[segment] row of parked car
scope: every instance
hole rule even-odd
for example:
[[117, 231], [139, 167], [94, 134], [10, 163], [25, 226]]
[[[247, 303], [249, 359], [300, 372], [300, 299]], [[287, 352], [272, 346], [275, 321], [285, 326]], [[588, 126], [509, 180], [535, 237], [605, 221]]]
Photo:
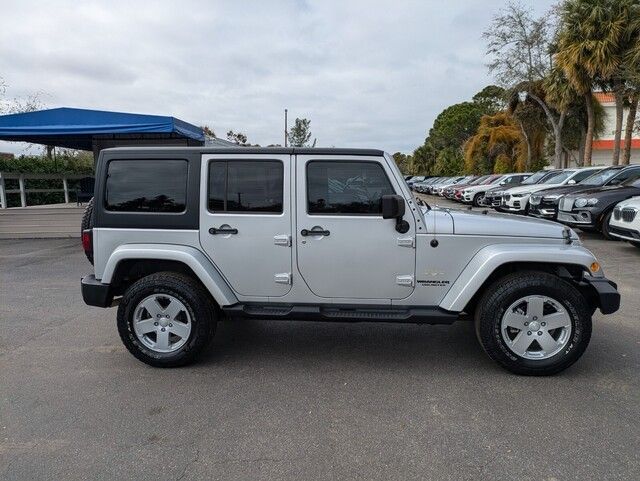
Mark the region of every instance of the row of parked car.
[[493, 208], [497, 211], [532, 216], [557, 221], [572, 227], [587, 231], [599, 231], [608, 239], [625, 240], [640, 248], [640, 218], [637, 214], [640, 209], [640, 165], [625, 166], [573, 168], [544, 170], [533, 173], [493, 174], [478, 176], [432, 177], [408, 176], [406, 180], [411, 189], [417, 192], [440, 196], [469, 205]]

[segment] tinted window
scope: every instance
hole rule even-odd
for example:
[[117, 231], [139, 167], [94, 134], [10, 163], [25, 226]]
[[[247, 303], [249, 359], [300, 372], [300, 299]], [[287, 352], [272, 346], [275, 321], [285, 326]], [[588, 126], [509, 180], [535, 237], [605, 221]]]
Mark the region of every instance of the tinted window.
[[382, 196], [395, 193], [381, 165], [374, 162], [338, 162], [312, 161], [307, 164], [307, 180], [308, 214], [382, 214]]
[[572, 179], [573, 180], [577, 183], [592, 176], [597, 171], [591, 170], [583, 170], [585, 171], [581, 171], [575, 175]]
[[640, 169], [630, 168], [631, 169], [626, 169], [619, 173], [618, 175], [611, 179], [608, 185], [618, 185], [627, 180], [637, 178], [640, 173]]
[[630, 175], [621, 185], [627, 186], [631, 186], [640, 188], [640, 171], [633, 171]]
[[183, 212], [186, 207], [186, 199], [188, 168], [187, 160], [115, 160], [108, 163], [105, 199], [105, 208], [110, 211], [131, 212], [160, 212], [164, 213]]
[[605, 184], [609, 180], [617, 174], [621, 173], [621, 169], [617, 168], [607, 168], [597, 172], [586, 178], [579, 183], [582, 185], [590, 185], [597, 186]]
[[544, 184], [559, 184], [563, 182], [571, 176], [574, 172], [575, 171], [565, 171], [563, 172], [559, 172], [546, 178], [542, 181], [539, 183]]
[[210, 163], [209, 172], [208, 205], [209, 210], [216, 212], [248, 212], [283, 213], [283, 164], [279, 161], [214, 161]]
[[522, 182], [522, 184], [527, 185], [537, 184], [540, 180], [550, 175], [550, 173], [546, 171], [540, 171], [535, 173]]

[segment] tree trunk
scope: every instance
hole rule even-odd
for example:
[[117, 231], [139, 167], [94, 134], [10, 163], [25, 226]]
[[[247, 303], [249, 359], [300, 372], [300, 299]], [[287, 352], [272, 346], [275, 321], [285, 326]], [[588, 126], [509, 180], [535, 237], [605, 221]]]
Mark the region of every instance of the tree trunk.
[[518, 120], [521, 130], [527, 146], [527, 156], [525, 168], [525, 172], [528, 172], [530, 170], [532, 161], [532, 151], [530, 139], [521, 121], [519, 120]]
[[586, 127], [583, 125], [581, 125], [580, 138], [578, 152], [578, 156], [576, 160], [576, 164], [578, 167], [582, 167], [584, 162], [585, 139], [586, 137]]
[[614, 144], [612, 160], [612, 165], [619, 165], [620, 161], [620, 148], [622, 127], [624, 108], [624, 98], [620, 82], [615, 82], [614, 92], [616, 108], [616, 121], [614, 135]]
[[594, 116], [594, 110], [592, 102], [592, 95], [590, 91], [584, 95], [585, 99], [587, 115], [587, 129], [585, 139], [584, 148], [583, 167], [592, 166], [592, 146], [594, 134], [595, 119]]
[[564, 123], [566, 116], [566, 112], [561, 112], [558, 122], [553, 125], [554, 129], [555, 143], [554, 154], [554, 167], [561, 170], [563, 163], [563, 157], [562, 132]]
[[640, 90], [636, 90], [632, 95], [630, 101], [630, 106], [626, 122], [623, 154], [622, 161], [622, 165], [629, 165], [630, 161], [632, 141], [633, 131], [637, 110], [640, 99]]

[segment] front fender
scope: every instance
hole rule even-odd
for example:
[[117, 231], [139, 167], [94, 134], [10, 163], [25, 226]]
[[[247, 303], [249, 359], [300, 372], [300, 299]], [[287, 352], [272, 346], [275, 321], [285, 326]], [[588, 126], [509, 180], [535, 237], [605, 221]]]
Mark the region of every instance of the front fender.
[[[589, 271], [590, 265], [596, 260], [593, 254], [585, 248], [579, 246], [562, 244], [555, 245], [533, 244], [495, 244], [486, 247], [477, 252], [458, 277], [438, 306], [452, 312], [461, 312], [493, 272], [502, 265], [513, 263], [531, 263], [577, 265]], [[601, 269], [598, 273], [598, 277], [604, 277]]]
[[101, 281], [104, 284], [110, 284], [117, 267], [121, 261], [132, 259], [170, 260], [180, 262], [188, 266], [208, 290], [220, 306], [232, 305], [239, 301], [224, 279], [209, 260], [201, 251], [188, 246], [164, 244], [160, 245], [152, 244], [128, 244], [120, 246], [113, 251], [106, 264]]

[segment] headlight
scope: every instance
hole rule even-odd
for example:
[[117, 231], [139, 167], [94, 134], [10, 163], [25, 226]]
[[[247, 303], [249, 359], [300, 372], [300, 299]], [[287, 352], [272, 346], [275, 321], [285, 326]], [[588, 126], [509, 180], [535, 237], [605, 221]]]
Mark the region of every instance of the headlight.
[[599, 199], [595, 198], [588, 198], [590, 199], [582, 198], [578, 198], [575, 202], [575, 207], [581, 208], [587, 206], [593, 206], [597, 204]]

